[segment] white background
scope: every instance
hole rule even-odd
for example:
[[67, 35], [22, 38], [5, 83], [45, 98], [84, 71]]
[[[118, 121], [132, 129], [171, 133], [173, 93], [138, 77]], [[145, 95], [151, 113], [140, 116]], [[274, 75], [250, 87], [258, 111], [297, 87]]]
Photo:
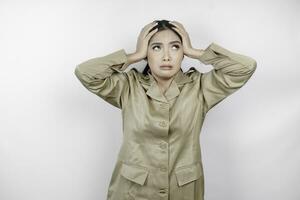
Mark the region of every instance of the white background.
[[[156, 19], [176, 20], [184, 25], [189, 34], [193, 47], [205, 49], [212, 41], [232, 51], [252, 57], [257, 61], [257, 70], [245, 86], [212, 109], [208, 114], [202, 129], [200, 141], [202, 149], [205, 178], [205, 196], [207, 200], [300, 200], [300, 85], [299, 81], [300, 69], [299, 63], [300, 51], [300, 2], [295, 0], [267, 1], [258, 0], [244, 1], [185, 0], [181, 1], [138, 0], [132, 1], [48, 1], [0, 1], [0, 170], [0, 200], [92, 200], [105, 199], [111, 175], [122, 140], [122, 129], [121, 112], [84, 88], [75, 76], [74, 71], [76, 65], [90, 58], [102, 56], [123, 48], [129, 53], [135, 51], [138, 34], [144, 25]], [[185, 72], [191, 65], [204, 71], [213, 69], [196, 60], [185, 57], [182, 67]], [[142, 68], [146, 65], [142, 62], [131, 65]]]

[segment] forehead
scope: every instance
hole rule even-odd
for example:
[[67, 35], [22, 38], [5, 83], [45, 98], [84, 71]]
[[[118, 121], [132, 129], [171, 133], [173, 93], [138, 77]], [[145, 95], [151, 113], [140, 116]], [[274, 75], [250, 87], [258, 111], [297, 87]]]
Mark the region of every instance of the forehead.
[[162, 30], [164, 31], [160, 31], [154, 34], [150, 40], [150, 43], [157, 42], [167, 42], [176, 40], [180, 42], [180, 38], [171, 30]]

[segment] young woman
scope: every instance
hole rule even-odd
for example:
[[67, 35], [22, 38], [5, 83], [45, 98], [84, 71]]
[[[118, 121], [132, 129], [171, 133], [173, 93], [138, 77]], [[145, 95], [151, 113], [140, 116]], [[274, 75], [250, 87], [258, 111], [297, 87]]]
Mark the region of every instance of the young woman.
[[[112, 105], [122, 109], [123, 131], [123, 141], [110, 182], [107, 196], [107, 200], [156, 200], [160, 199], [171, 200], [204, 200], [204, 178], [199, 137], [206, 113], [219, 102], [242, 87], [249, 80], [256, 68], [256, 61], [250, 57], [235, 53], [226, 49], [215, 43], [211, 43], [205, 50], [192, 48], [188, 34], [180, 22], [163, 20], [152, 22], [144, 27], [139, 35], [135, 53], [127, 54], [123, 48], [105, 56], [87, 60], [76, 67], [75, 74], [82, 84], [90, 91]], [[213, 65], [213, 70], [206, 73], [199, 72], [196, 68], [192, 67], [186, 72], [181, 71], [181, 65], [184, 55], [198, 60], [205, 64]], [[143, 60], [148, 62], [142, 74], [134, 68], [124, 72], [128, 65]]]

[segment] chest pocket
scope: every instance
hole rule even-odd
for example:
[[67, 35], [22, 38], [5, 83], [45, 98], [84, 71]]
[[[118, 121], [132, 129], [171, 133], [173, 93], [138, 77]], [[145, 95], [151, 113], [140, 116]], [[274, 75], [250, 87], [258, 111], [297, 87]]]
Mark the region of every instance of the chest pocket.
[[150, 172], [146, 169], [138, 166], [129, 165], [124, 163], [122, 165], [121, 171], [121, 175], [127, 179], [140, 185], [144, 185], [149, 173]]
[[197, 163], [190, 165], [181, 167], [176, 169], [175, 172], [177, 180], [178, 185], [181, 186], [182, 186], [186, 184], [196, 180], [202, 176], [202, 168], [200, 163], [198, 161]]

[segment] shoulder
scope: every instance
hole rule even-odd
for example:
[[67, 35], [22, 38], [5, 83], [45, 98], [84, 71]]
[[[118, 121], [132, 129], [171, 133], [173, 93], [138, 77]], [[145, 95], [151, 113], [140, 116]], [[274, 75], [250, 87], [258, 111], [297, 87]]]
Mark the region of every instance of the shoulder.
[[193, 80], [195, 81], [195, 80], [199, 79], [200, 75], [201, 77], [202, 72], [198, 71], [195, 67], [191, 67], [185, 72], [184, 73], [185, 75], [189, 77]]
[[126, 74], [127, 76], [130, 81], [134, 83], [135, 81], [135, 83], [142, 82], [146, 81], [146, 83], [149, 79], [149, 75], [146, 75], [141, 72], [137, 69], [136, 68], [132, 68], [130, 69], [126, 72]]
[[131, 68], [131, 69], [127, 71], [127, 75], [130, 77], [138, 79], [140, 77], [146, 76], [144, 75], [140, 72], [139, 73], [138, 69], [134, 68]]

